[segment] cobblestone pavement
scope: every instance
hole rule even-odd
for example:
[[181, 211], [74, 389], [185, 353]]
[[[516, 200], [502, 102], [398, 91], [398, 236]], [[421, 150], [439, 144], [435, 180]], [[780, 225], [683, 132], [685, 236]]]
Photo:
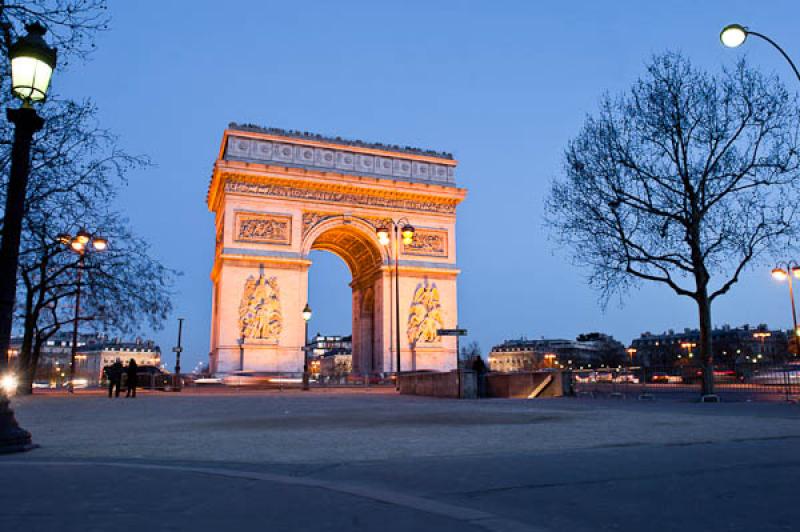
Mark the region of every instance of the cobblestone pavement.
[[0, 530], [108, 530], [109, 519], [117, 529], [216, 530], [228, 523], [242, 530], [518, 530], [793, 530], [797, 520], [791, 511], [800, 463], [795, 457], [800, 438], [800, 405], [769, 403], [708, 404], [579, 399], [458, 401], [398, 396], [392, 390], [359, 390], [186, 393], [144, 393], [135, 399], [111, 399], [92, 393], [70, 397], [54, 394], [14, 399], [17, 417], [41, 447], [30, 453], [0, 457], [0, 477], [14, 480], [0, 485]]

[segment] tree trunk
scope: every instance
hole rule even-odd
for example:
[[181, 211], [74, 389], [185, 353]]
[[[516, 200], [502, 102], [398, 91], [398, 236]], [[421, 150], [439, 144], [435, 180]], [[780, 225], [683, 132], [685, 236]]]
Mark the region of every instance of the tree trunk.
[[706, 289], [702, 289], [696, 300], [698, 305], [699, 315], [700, 345], [700, 357], [702, 365], [702, 396], [714, 394], [713, 350], [712, 341], [712, 328], [710, 303]]

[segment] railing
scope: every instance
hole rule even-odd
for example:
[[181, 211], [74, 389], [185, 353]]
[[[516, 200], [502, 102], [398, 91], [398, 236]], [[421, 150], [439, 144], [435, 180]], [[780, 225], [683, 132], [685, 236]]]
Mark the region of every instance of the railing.
[[[674, 366], [670, 367], [649, 367], [605, 368], [586, 370], [575, 370], [571, 372], [571, 382], [574, 393], [579, 396], [604, 397], [626, 397], [648, 399], [661, 395], [684, 396], [700, 395], [702, 387], [702, 369], [696, 366]], [[790, 364], [772, 364], [755, 363], [738, 365], [732, 368], [714, 368], [715, 394], [725, 400], [796, 400], [800, 395], [800, 365]]]

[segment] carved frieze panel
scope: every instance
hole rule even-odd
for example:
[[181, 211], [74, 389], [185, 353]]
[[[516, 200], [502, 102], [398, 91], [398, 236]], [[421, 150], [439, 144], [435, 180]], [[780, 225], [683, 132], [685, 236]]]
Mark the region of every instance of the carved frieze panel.
[[239, 308], [239, 329], [242, 338], [277, 342], [282, 329], [282, 319], [279, 287], [276, 277], [266, 277], [262, 269], [257, 277], [250, 275], [246, 281]]
[[420, 284], [415, 291], [409, 310], [407, 326], [407, 335], [409, 343], [414, 347], [419, 343], [435, 343], [441, 339], [436, 331], [444, 327], [439, 291], [435, 283], [429, 285], [426, 281], [426, 284]]
[[448, 257], [448, 244], [447, 231], [443, 230], [416, 229], [411, 244], [403, 244], [403, 253], [413, 255], [418, 255], [438, 257]]
[[[341, 214], [332, 212], [310, 211], [303, 211], [303, 229], [302, 233], [304, 237], [317, 223], [326, 218], [332, 216], [342, 216]], [[364, 220], [366, 221], [376, 229], [383, 227], [391, 227], [392, 219], [387, 217], [361, 216], [353, 216], [352, 218]], [[347, 214], [342, 217], [346, 218]]]
[[334, 169], [379, 177], [394, 177], [445, 184], [455, 184], [455, 168], [451, 165], [412, 160], [404, 157], [400, 154], [395, 157], [387, 155], [378, 155], [359, 153], [345, 148], [333, 149], [300, 144], [281, 143], [276, 141], [260, 140], [236, 136], [229, 136], [225, 157], [267, 163], [274, 162], [291, 164], [309, 168]]
[[225, 191], [231, 193], [241, 193], [274, 197], [325, 202], [339, 204], [361, 205], [384, 208], [430, 212], [448, 214], [454, 214], [456, 209], [455, 203], [442, 203], [430, 201], [363, 194], [354, 192], [296, 187], [288, 185], [265, 183], [255, 183], [229, 180], [225, 185]]
[[235, 241], [276, 244], [291, 245], [291, 216], [287, 216], [259, 213], [237, 212], [235, 220]]

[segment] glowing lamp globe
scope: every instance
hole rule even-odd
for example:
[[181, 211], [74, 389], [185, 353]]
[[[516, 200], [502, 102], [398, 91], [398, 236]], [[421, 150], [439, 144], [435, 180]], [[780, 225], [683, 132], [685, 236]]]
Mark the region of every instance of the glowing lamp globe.
[[381, 245], [385, 246], [389, 245], [390, 240], [389, 239], [389, 230], [385, 227], [381, 227], [376, 230], [378, 240]]
[[95, 237], [93, 240], [93, 246], [96, 251], [104, 251], [106, 250], [108, 246], [108, 242], [106, 238], [102, 237]]
[[81, 229], [75, 236], [75, 240], [79, 241], [81, 244], [86, 245], [89, 241], [91, 237], [91, 236], [85, 229]]
[[786, 271], [781, 268], [774, 268], [771, 273], [773, 278], [779, 281], [783, 281], [787, 279], [788, 275]]
[[9, 55], [11, 62], [12, 93], [26, 103], [37, 102], [45, 99], [57, 58], [56, 49], [48, 46], [43, 38], [47, 30], [38, 23], [26, 25], [27, 34], [11, 45], [9, 49]]
[[747, 33], [746, 28], [738, 24], [731, 24], [724, 27], [720, 34], [720, 39], [723, 45], [730, 48], [734, 48], [743, 44], [747, 37]]
[[404, 244], [409, 245], [413, 242], [413, 238], [415, 233], [415, 230], [413, 226], [407, 224], [403, 227], [401, 232]]
[[82, 242], [78, 239], [76, 238], [72, 240], [71, 244], [70, 244], [72, 249], [77, 252], [81, 252], [84, 251], [85, 247], [85, 243]]
[[307, 322], [311, 319], [312, 315], [312, 311], [309, 305], [307, 304], [306, 304], [302, 312], [302, 316], [305, 321]]

